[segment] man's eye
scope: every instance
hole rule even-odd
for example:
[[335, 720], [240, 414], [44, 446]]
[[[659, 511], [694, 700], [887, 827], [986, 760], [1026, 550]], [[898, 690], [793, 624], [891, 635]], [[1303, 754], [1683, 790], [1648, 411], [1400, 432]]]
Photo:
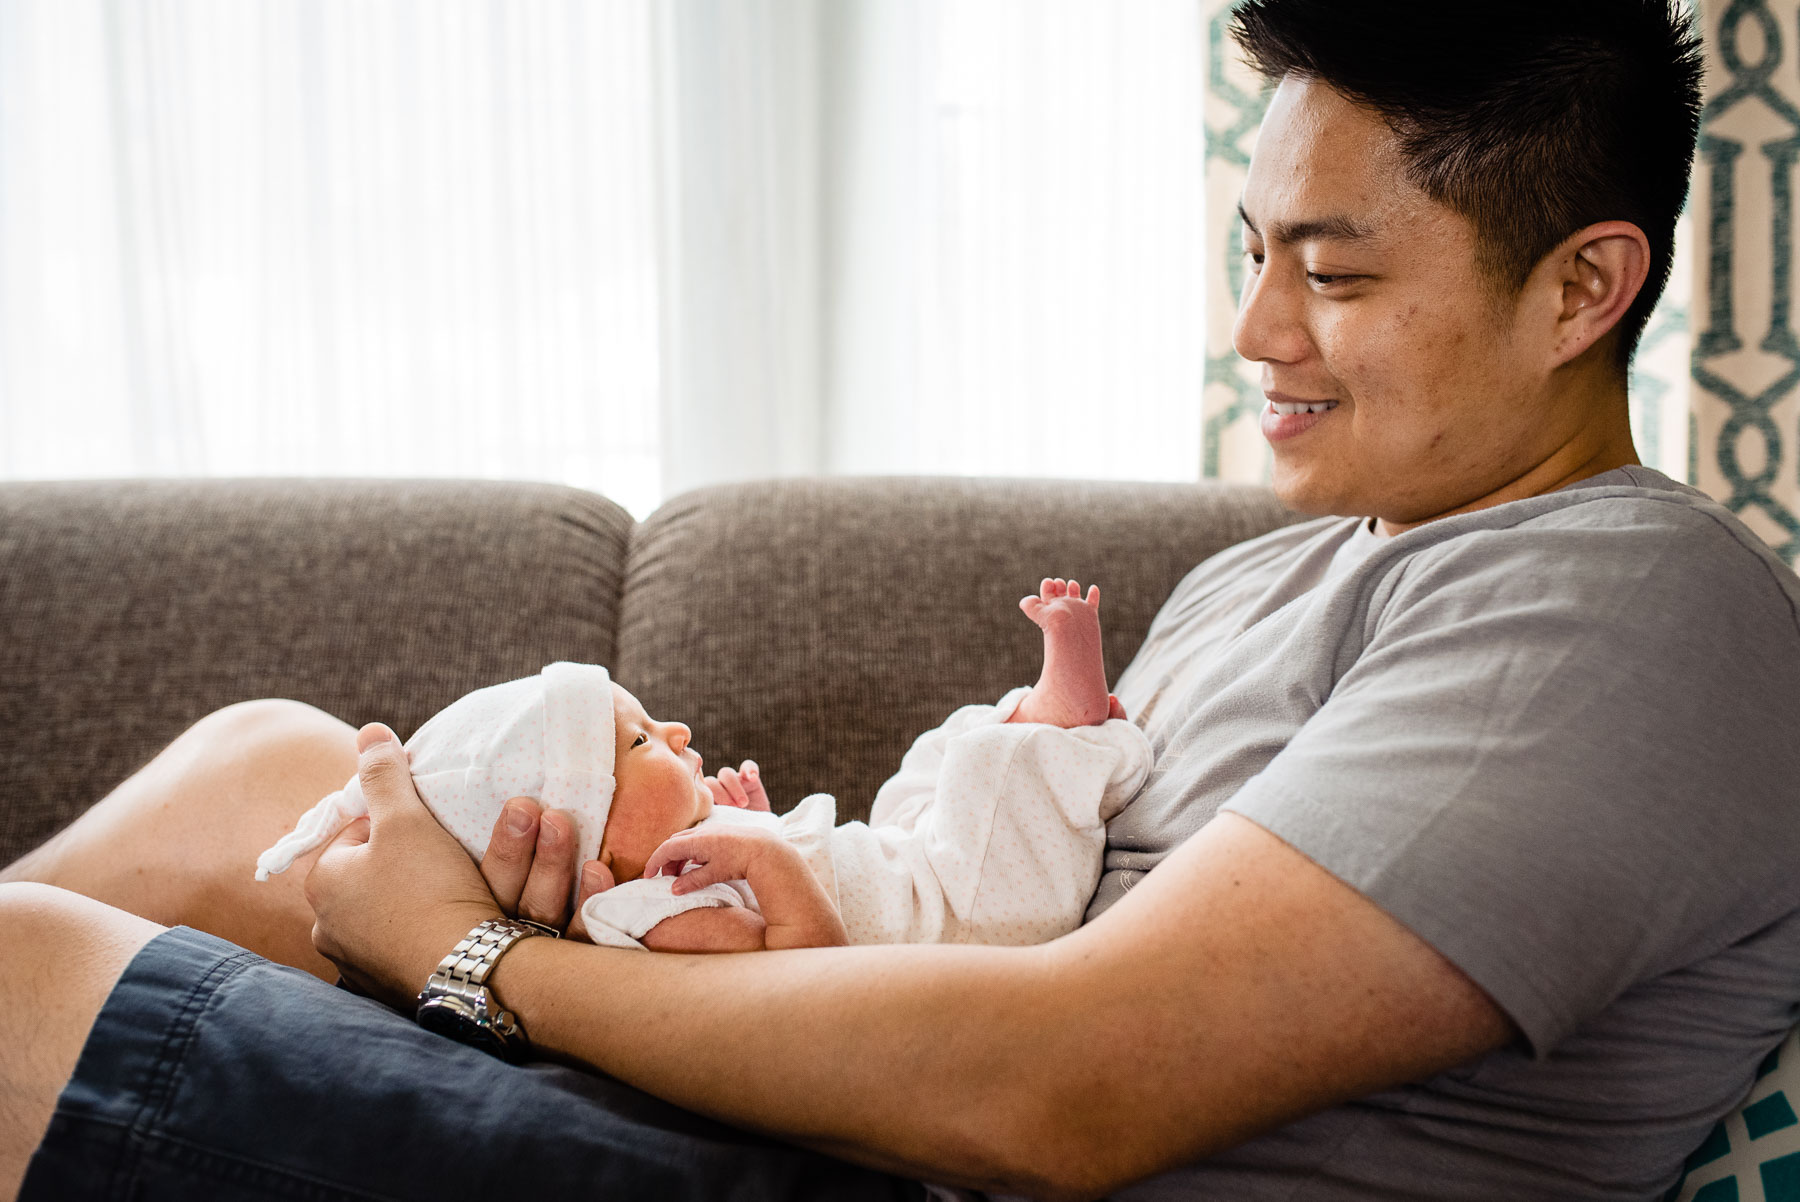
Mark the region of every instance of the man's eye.
[[647, 734], [640, 732], [630, 747], [635, 748], [648, 742]]
[[1327, 274], [1308, 272], [1308, 278], [1312, 283], [1322, 286], [1328, 286], [1355, 278], [1351, 276], [1338, 274]]

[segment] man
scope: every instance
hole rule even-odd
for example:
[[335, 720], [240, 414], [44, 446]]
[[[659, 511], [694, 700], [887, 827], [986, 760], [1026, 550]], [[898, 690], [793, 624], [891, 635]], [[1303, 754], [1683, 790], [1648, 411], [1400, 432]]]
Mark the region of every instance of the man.
[[[1153, 781], [1109, 831], [1108, 871], [1083, 929], [1041, 948], [875, 947], [693, 959], [526, 938], [509, 947], [489, 983], [544, 1055], [591, 1066], [698, 1113], [913, 1179], [1054, 1198], [1619, 1198], [1657, 1195], [1785, 1031], [1800, 993], [1800, 887], [1792, 871], [1800, 747], [1785, 707], [1800, 691], [1800, 583], [1719, 507], [1637, 465], [1626, 418], [1625, 365], [1667, 270], [1693, 144], [1699, 65], [1682, 20], [1661, 0], [1509, 1], [1483, 29], [1436, 3], [1250, 0], [1236, 34], [1277, 88], [1242, 197], [1249, 265], [1235, 343], [1262, 368], [1278, 490], [1296, 508], [1374, 519], [1314, 522], [1226, 552], [1178, 588], [1118, 691], [1159, 752]], [[0, 891], [11, 939], [0, 957], [0, 1004], [32, 1021], [29, 1062], [0, 1070], [14, 1141], [0, 1163], [21, 1173], [98, 1008], [112, 995], [33, 1168], [26, 1196], [136, 1168], [208, 1184], [255, 1177], [399, 1196], [451, 1181], [489, 1192], [556, 1189], [559, 1153], [605, 1190], [859, 1196], [897, 1185], [757, 1145], [557, 1069], [509, 1070], [354, 999], [307, 995], [242, 953], [39, 885]], [[197, 887], [177, 906], [120, 868], [119, 844], [141, 829], [205, 831], [200, 794], [244, 787], [211, 759], [227, 748], [288, 748], [287, 775], [259, 783], [297, 810], [343, 775], [346, 736], [282, 709], [215, 721], [26, 865], [30, 875], [208, 926], [328, 972], [293, 932], [303, 914], [316, 949], [360, 989], [402, 1008], [470, 927], [508, 912], [560, 924], [572, 872], [565, 823], [522, 806], [479, 872], [421, 807], [387, 731], [369, 726], [356, 740], [372, 816], [318, 856], [303, 909], [254, 921]], [[172, 1096], [165, 1079], [230, 1081], [224, 1063], [248, 1077], [231, 1101], [253, 1123]], [[383, 1166], [347, 1171], [332, 1150], [354, 1138], [383, 1143]]]

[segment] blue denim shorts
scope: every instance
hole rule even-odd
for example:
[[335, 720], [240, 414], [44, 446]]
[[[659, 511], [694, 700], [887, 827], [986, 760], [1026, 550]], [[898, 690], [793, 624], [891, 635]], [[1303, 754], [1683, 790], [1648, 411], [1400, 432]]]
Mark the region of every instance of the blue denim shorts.
[[477, 1050], [421, 1030], [403, 1015], [193, 929], [176, 928], [152, 940], [133, 961], [105, 1003], [25, 1177], [21, 1199], [219, 1199], [398, 1200], [651, 1197], [666, 1199], [920, 1199], [923, 1187], [731, 1128], [667, 1104], [602, 1075], [549, 1064], [507, 1065]]

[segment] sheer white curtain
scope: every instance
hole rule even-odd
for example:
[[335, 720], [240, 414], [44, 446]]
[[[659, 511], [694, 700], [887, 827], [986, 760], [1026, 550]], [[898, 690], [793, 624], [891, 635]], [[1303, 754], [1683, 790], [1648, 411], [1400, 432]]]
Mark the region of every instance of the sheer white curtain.
[[672, 491], [715, 480], [815, 471], [976, 472], [1192, 478], [1198, 471], [1201, 29], [1195, 0], [257, 0], [3, 0], [0, 4], [0, 476], [272, 474], [471, 475], [557, 479], [605, 492], [642, 514]]
[[1197, 479], [1201, 459], [1199, 399], [1204, 368], [1202, 59], [1205, 40], [1200, 6], [1192, 0], [862, 0], [833, 11], [833, 124], [827, 128], [834, 210], [828, 245], [830, 459], [836, 469], [1166, 479]]
[[185, 474], [507, 475], [562, 480], [600, 489], [643, 511], [661, 495], [650, 0], [483, 2], [5, 0], [0, 9], [0, 469], [10, 476]]

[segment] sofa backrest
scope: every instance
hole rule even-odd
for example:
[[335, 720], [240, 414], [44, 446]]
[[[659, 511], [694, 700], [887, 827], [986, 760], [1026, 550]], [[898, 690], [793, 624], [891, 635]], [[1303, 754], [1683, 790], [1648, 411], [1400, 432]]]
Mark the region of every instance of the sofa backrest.
[[354, 725], [381, 719], [405, 736], [460, 694], [567, 659], [606, 663], [656, 717], [688, 722], [710, 768], [754, 757], [780, 809], [817, 790], [838, 795], [840, 820], [860, 817], [912, 738], [962, 703], [991, 700], [1036, 676], [1040, 636], [1015, 605], [1046, 574], [1100, 584], [1109, 674], [1117, 678], [1171, 587], [1199, 560], [1293, 519], [1265, 489], [1240, 486], [905, 478], [796, 480], [708, 488], [673, 499], [640, 525], [608, 499], [569, 487], [491, 482], [306, 480], [7, 483], [0, 492], [0, 865], [47, 838], [209, 711], [256, 696], [285, 696], [315, 704]]

